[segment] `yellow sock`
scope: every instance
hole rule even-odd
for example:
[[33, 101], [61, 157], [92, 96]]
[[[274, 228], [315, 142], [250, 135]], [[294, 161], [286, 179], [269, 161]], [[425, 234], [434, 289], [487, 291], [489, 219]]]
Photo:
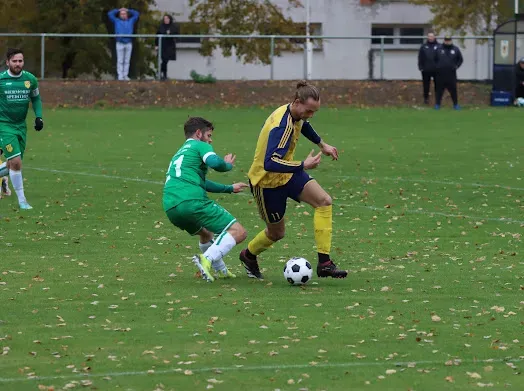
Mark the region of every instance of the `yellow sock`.
[[315, 208], [314, 217], [314, 221], [315, 239], [317, 248], [317, 252], [321, 254], [330, 254], [332, 241], [332, 205]]
[[265, 230], [264, 230], [260, 232], [249, 242], [248, 247], [249, 252], [254, 255], [258, 255], [269, 248], [275, 242], [270, 239], [266, 236]]

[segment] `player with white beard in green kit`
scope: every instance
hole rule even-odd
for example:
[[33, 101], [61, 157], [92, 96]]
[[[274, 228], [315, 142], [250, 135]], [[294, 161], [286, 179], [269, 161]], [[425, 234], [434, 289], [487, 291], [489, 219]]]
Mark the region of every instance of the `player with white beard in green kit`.
[[[13, 187], [17, 195], [20, 209], [32, 209], [25, 197], [22, 174], [22, 160], [25, 152], [27, 131], [26, 120], [30, 100], [36, 116], [34, 128], [38, 131], [43, 130], [42, 109], [42, 103], [39, 92], [37, 78], [32, 74], [23, 70], [24, 62], [23, 52], [19, 49], [9, 49], [6, 58], [6, 64], [8, 69], [0, 74], [0, 148], [8, 162], [0, 164], [0, 178], [9, 174]], [[4, 183], [3, 183], [2, 190], [5, 195]]]
[[[235, 183], [231, 185], [219, 184], [206, 179], [206, 175], [209, 167], [219, 172], [231, 171], [236, 157], [230, 153], [222, 159], [216, 154], [211, 146], [213, 130], [212, 123], [200, 117], [190, 117], [184, 125], [184, 130], [186, 141], [173, 157], [169, 166], [163, 192], [163, 204], [164, 210], [172, 224], [192, 235], [198, 235], [200, 239], [199, 246], [202, 253], [193, 257], [193, 261], [200, 271], [203, 279], [211, 283], [215, 280], [212, 270], [213, 268], [218, 277], [231, 278], [236, 276], [226, 268], [223, 258], [235, 245], [244, 241], [247, 235], [245, 229], [230, 213], [208, 197], [206, 192], [217, 193], [237, 193], [249, 186], [244, 183]], [[217, 237], [213, 240], [216, 233]]]

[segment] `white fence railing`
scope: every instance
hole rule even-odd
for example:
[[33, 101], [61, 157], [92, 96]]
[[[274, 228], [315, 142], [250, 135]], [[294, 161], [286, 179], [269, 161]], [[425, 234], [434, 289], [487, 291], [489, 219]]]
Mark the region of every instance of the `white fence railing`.
[[[274, 80], [275, 76], [275, 41], [281, 39], [292, 39], [304, 41], [303, 45], [304, 65], [304, 78], [311, 78], [312, 55], [315, 50], [313, 42], [325, 42], [343, 40], [365, 40], [368, 44], [370, 53], [377, 53], [379, 62], [378, 77], [373, 75], [373, 79], [385, 79], [385, 54], [389, 51], [404, 51], [409, 50], [413, 55], [425, 38], [421, 36], [333, 36], [279, 35], [174, 35], [140, 34], [121, 35], [111, 34], [37, 33], [0, 33], [0, 37], [40, 37], [40, 78], [44, 80], [46, 73], [45, 65], [46, 51], [46, 38], [105, 38], [126, 37], [150, 39], [159, 38], [159, 47], [157, 57], [157, 75], [160, 79], [160, 69], [163, 38], [192, 39], [268, 39], [270, 43], [270, 59], [268, 79]], [[474, 47], [470, 49], [475, 52], [474, 64], [475, 70], [473, 79], [491, 79], [492, 74], [493, 48], [493, 36], [468, 36], [464, 37], [456, 36], [453, 40], [463, 42], [474, 41]], [[477, 46], [486, 47], [485, 54], [480, 59], [477, 53]], [[412, 42], [416, 40], [420, 42], [409, 44], [391, 45], [392, 42], [397, 42], [407, 41]], [[479, 63], [484, 71], [478, 72]], [[476, 75], [482, 72], [483, 76]]]

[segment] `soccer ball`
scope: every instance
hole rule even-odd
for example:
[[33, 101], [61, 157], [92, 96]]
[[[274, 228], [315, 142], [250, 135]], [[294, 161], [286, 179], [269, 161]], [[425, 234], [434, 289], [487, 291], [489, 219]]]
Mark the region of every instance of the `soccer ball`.
[[289, 283], [293, 285], [302, 285], [307, 283], [312, 277], [312, 267], [310, 263], [305, 259], [300, 257], [294, 257], [288, 260], [284, 268], [284, 276]]
[[518, 99], [517, 97], [515, 104], [516, 102], [516, 106], [521, 107], [523, 107], [524, 105], [524, 98], [520, 97]]

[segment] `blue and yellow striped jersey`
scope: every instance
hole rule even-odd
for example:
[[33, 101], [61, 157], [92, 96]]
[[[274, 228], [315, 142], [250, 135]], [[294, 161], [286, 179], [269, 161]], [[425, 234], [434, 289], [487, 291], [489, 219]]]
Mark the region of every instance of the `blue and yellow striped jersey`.
[[293, 160], [296, 145], [302, 129], [303, 125], [309, 123], [302, 120], [294, 121], [290, 113], [290, 105], [286, 104], [276, 109], [267, 119], [260, 133], [255, 151], [254, 160], [248, 173], [249, 180], [253, 186], [258, 186], [262, 188], [275, 188], [286, 184], [294, 173], [303, 170], [303, 162]]

